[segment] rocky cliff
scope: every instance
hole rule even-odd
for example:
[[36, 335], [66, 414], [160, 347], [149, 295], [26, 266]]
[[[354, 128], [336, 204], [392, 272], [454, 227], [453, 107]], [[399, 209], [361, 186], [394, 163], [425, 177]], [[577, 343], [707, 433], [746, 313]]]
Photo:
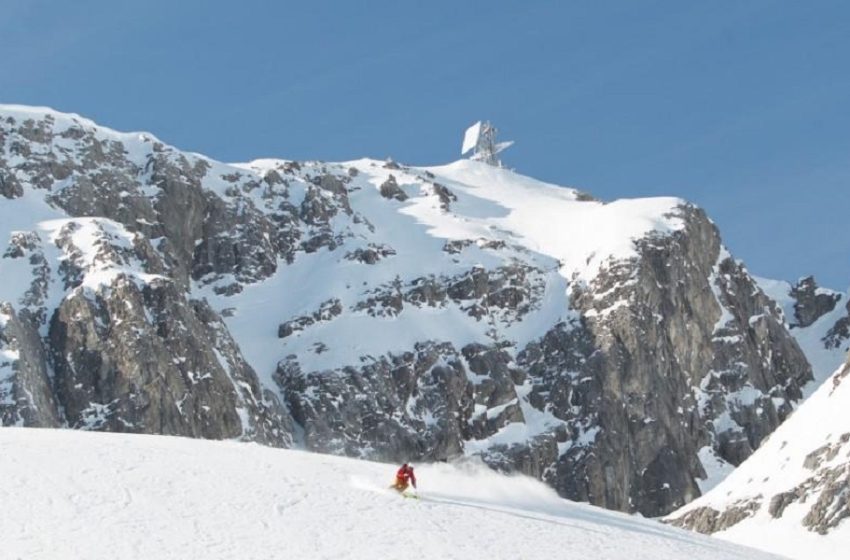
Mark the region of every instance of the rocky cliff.
[[801, 558], [821, 557], [830, 552], [844, 549], [850, 540], [850, 526], [845, 520], [850, 517], [850, 425], [847, 412], [850, 401], [850, 360], [831, 376], [767, 441], [754, 455], [711, 492], [673, 514], [669, 519], [673, 524], [706, 533], [716, 533], [723, 538]]
[[790, 332], [806, 355], [812, 367], [815, 380], [804, 389], [804, 396], [808, 397], [814, 391], [843, 364], [850, 350], [850, 292], [839, 292], [819, 286], [812, 276], [800, 279], [796, 284], [781, 281], [758, 279], [759, 287], [782, 308], [786, 324]]
[[0, 410], [4, 423], [241, 439], [367, 458], [445, 460], [475, 455], [495, 468], [538, 476], [570, 498], [649, 515], [665, 514], [698, 496], [718, 472], [740, 463], [787, 417], [813, 374], [779, 307], [723, 247], [716, 228], [700, 209], [677, 199], [637, 199], [603, 203], [573, 189], [557, 187], [468, 160], [430, 169], [366, 159], [342, 164], [265, 160], [231, 166], [173, 148], [147, 134], [119, 134], [79, 117], [38, 109], [6, 106], [0, 110], [0, 300]]

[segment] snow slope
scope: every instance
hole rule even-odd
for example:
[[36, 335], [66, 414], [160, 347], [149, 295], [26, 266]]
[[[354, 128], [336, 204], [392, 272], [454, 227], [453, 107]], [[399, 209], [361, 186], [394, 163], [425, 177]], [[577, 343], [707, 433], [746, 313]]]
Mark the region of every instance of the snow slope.
[[[234, 310], [226, 323], [257, 372], [268, 379], [281, 359], [296, 354], [304, 371], [332, 370], [361, 362], [366, 357], [406, 351], [422, 340], [451, 340], [459, 346], [496, 337], [520, 348], [571, 316], [568, 282], [590, 283], [606, 265], [637, 257], [636, 241], [652, 233], [667, 234], [682, 228], [681, 207], [687, 202], [673, 197], [625, 199], [607, 203], [581, 199], [577, 190], [539, 181], [476, 161], [462, 160], [441, 167], [387, 167], [382, 161], [364, 159], [340, 163], [304, 163], [301, 172], [306, 178], [321, 171], [342, 174], [356, 170], [348, 185], [351, 209], [375, 227], [358, 224], [349, 227], [354, 234], [336, 251], [299, 254], [293, 263], [282, 263], [276, 275], [235, 295], [216, 294], [217, 283], [194, 287], [217, 308]], [[518, 262], [532, 264], [546, 297], [525, 316], [492, 317], [489, 321], [470, 320], [466, 311], [455, 306], [417, 308], [410, 306], [391, 317], [346, 312], [328, 322], [319, 321], [281, 342], [276, 333], [282, 317], [301, 317], [317, 310], [332, 293], [346, 310], [353, 308], [370, 292], [399, 281], [406, 284], [427, 274], [440, 278], [458, 276], [477, 264], [489, 269]], [[345, 262], [340, 254], [364, 246], [364, 239], [377, 246], [391, 247], [395, 253], [374, 266]], [[286, 166], [285, 160], [265, 159], [234, 165], [259, 179]], [[408, 198], [392, 205], [380, 194], [380, 187], [392, 177]], [[445, 243], [475, 241], [464, 253], [453, 258], [444, 251]], [[443, 185], [451, 193], [452, 201], [444, 205], [435, 194], [435, 185]], [[508, 248], [493, 250], [494, 243]]]
[[149, 436], [8, 428], [0, 429], [0, 554], [3, 558], [50, 559], [253, 559], [277, 557], [296, 558], [428, 558], [473, 560], [479, 558], [549, 559], [558, 557], [620, 559], [766, 559], [772, 556], [644, 520], [560, 500], [550, 489], [532, 479], [502, 476], [476, 467], [456, 467], [442, 464], [418, 466], [422, 501], [402, 499], [385, 488], [394, 473], [395, 466], [231, 442], [216, 442]]
[[[491, 201], [503, 209], [504, 215], [478, 218], [491, 228], [514, 233], [524, 246], [559, 260], [562, 274], [569, 278], [577, 277], [585, 281], [591, 281], [605, 264], [638, 256], [634, 242], [653, 232], [668, 234], [684, 227], [678, 208], [686, 204], [684, 200], [671, 197], [621, 199], [608, 203], [580, 199], [575, 190], [541, 182], [504, 169], [468, 160], [461, 160], [445, 166], [426, 168], [454, 192], [463, 192], [474, 199], [468, 208], [486, 207], [480, 199]], [[456, 213], [464, 210], [456, 207]]]
[[710, 492], [673, 513], [669, 519], [681, 519], [709, 508], [718, 512], [727, 512], [737, 508], [744, 513], [741, 520], [714, 534], [719, 538], [784, 554], [794, 558], [847, 559], [850, 548], [850, 506], [850, 397], [850, 363], [838, 370], [777, 429], [757, 451]]

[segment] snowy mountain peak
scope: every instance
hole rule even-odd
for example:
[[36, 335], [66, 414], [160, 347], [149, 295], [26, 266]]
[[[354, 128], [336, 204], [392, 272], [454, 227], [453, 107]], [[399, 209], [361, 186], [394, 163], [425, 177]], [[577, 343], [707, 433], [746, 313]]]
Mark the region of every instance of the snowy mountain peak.
[[51, 108], [20, 105], [0, 104], [0, 120], [7, 126], [18, 123], [17, 133], [31, 143], [31, 147], [36, 147], [35, 154], [40, 144], [43, 150], [46, 144], [65, 153], [78, 141], [90, 135], [101, 141], [111, 141], [121, 143], [130, 159], [138, 160], [137, 154], [147, 152], [149, 145], [165, 145], [150, 132], [120, 132], [98, 124], [87, 118], [74, 113], [64, 113]]
[[724, 248], [716, 228], [700, 209], [673, 197], [600, 202], [576, 190], [548, 184], [473, 160], [423, 168], [367, 159], [340, 163], [263, 160], [233, 166], [163, 144], [147, 134], [119, 134], [72, 115], [9, 107], [0, 113], [0, 264], [0, 306], [5, 320], [0, 333], [0, 413], [3, 423], [240, 439], [373, 459], [448, 459], [475, 455], [493, 467], [539, 477], [566, 497], [649, 515], [667, 513], [699, 495], [711, 476], [743, 461], [791, 411], [813, 374], [778, 307]]

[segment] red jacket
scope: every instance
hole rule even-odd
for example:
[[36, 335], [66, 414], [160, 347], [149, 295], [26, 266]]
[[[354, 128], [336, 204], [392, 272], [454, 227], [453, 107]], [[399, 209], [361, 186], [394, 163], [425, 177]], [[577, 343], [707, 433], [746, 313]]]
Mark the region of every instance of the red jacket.
[[405, 464], [398, 470], [397, 475], [397, 481], [407, 483], [408, 481], [412, 484], [415, 489], [416, 485], [416, 480], [413, 468], [409, 467]]

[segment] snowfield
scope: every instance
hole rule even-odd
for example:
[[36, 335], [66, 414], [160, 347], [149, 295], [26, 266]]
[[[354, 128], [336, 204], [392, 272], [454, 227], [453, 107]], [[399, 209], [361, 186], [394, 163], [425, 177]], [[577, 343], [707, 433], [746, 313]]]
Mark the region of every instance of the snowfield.
[[569, 558], [646, 560], [683, 559], [765, 559], [773, 556], [646, 520], [562, 500], [544, 485], [528, 478], [502, 476], [474, 465], [418, 465], [421, 500], [403, 499], [385, 487], [392, 481], [396, 466], [232, 442], [218, 442], [151, 436], [9, 428], [0, 428], [0, 557], [7, 559], [187, 559], [336, 558], [533, 559]]

